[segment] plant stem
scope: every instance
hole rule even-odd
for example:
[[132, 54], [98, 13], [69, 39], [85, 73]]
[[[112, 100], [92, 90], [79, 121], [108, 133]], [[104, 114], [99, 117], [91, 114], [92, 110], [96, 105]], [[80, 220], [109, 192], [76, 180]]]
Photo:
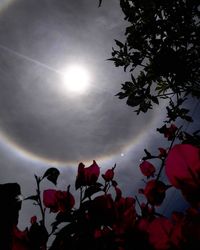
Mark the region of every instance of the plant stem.
[[37, 188], [36, 192], [37, 190], [38, 200], [38, 205], [39, 205], [42, 217], [42, 223], [45, 227], [45, 213], [42, 205], [41, 196], [40, 197], [41, 194], [40, 189], [40, 185], [41, 179], [36, 176], [35, 175], [36, 180]]
[[80, 190], [80, 203], [79, 207], [81, 207], [83, 196], [83, 189], [81, 185]]
[[[157, 176], [156, 181], [158, 181], [162, 172], [163, 169], [165, 165], [165, 161], [167, 157], [166, 155], [165, 159], [162, 160], [162, 163]], [[176, 133], [173, 138], [170, 145], [168, 152], [168, 154], [171, 149], [174, 143], [175, 139], [176, 139], [178, 134], [182, 127], [181, 125], [176, 132]]]

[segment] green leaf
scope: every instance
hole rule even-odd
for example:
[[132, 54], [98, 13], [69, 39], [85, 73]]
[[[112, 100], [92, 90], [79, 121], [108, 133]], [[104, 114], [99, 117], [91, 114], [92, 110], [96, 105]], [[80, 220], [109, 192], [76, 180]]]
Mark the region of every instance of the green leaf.
[[59, 170], [53, 167], [48, 169], [47, 169], [42, 178], [42, 179], [46, 178], [54, 184], [56, 185], [57, 183], [57, 179], [60, 173]]

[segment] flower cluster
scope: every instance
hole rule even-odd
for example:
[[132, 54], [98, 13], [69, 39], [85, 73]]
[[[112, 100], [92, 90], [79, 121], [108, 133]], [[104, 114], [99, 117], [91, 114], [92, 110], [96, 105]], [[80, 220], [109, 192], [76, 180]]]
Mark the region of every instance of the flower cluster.
[[[59, 172], [56, 168], [49, 168], [41, 178], [36, 176], [37, 188], [36, 194], [25, 199], [33, 200], [38, 204], [41, 210], [41, 218], [39, 222], [36, 216], [31, 217], [29, 228], [22, 232], [15, 226], [13, 230], [13, 239], [12, 250], [32, 250], [47, 249], [47, 243], [49, 239], [53, 234], [56, 236], [49, 249], [54, 250], [74, 249], [76, 250], [83, 249], [100, 250], [104, 249], [119, 250], [125, 250], [134, 249], [136, 245], [145, 250], [180, 250], [197, 249], [200, 241], [200, 148], [191, 144], [181, 143], [174, 145], [173, 141], [168, 149], [160, 148], [158, 154], [153, 156], [145, 149], [146, 155], [139, 167], [142, 173], [147, 180], [144, 187], [140, 189], [138, 195], [131, 197], [124, 197], [120, 188], [115, 178], [115, 171], [116, 165], [107, 170], [100, 176], [100, 168], [94, 160], [91, 166], [87, 167], [82, 163], [79, 164], [75, 184], [75, 188], [80, 194], [80, 201], [75, 204], [75, 199], [68, 186], [67, 190], [47, 189], [41, 193], [40, 188], [41, 181], [46, 178], [56, 185]], [[180, 212], [174, 211], [169, 219], [157, 212], [157, 207], [161, 206], [166, 196], [168, 188], [175, 188], [180, 189], [183, 195], [190, 205], [186, 211]], [[55, 220], [52, 224], [52, 229], [49, 234], [45, 224], [46, 214], [47, 211], [55, 214]], [[160, 180], [160, 176], [163, 169], [164, 169], [169, 182], [165, 183]], [[174, 124], [168, 131], [167, 135], [171, 141], [172, 134], [177, 131]], [[153, 160], [157, 159], [161, 161], [160, 169], [154, 165]], [[139, 195], [143, 195], [143, 202], [140, 202]]]

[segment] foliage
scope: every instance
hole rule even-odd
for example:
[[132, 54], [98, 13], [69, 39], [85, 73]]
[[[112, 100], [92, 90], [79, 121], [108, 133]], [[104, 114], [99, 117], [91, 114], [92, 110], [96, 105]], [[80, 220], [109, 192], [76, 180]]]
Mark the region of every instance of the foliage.
[[135, 108], [137, 113], [146, 112], [153, 107], [154, 104], [159, 104], [161, 98], [169, 100], [170, 104], [168, 108], [169, 122], [174, 119], [175, 114], [189, 122], [191, 118], [187, 115], [187, 110], [180, 107], [183, 102], [188, 98], [184, 97], [191, 95], [196, 98], [200, 98], [200, 46], [199, 42], [200, 28], [199, 24], [200, 12], [199, 0], [164, 0], [160, 1], [156, 0], [120, 0], [121, 8], [129, 25], [126, 29], [125, 34], [125, 43], [115, 40], [117, 49], [113, 47], [112, 56], [109, 60], [113, 61], [116, 67], [123, 67], [124, 71], [129, 70], [131, 79], [122, 84], [122, 91], [116, 95], [121, 99], [127, 98], [127, 104]]

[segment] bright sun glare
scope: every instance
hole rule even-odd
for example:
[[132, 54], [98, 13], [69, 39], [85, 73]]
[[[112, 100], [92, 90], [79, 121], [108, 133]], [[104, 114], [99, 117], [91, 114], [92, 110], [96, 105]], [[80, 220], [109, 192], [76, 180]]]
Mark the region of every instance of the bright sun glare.
[[79, 93], [84, 93], [88, 89], [90, 81], [90, 75], [88, 71], [83, 67], [79, 65], [72, 65], [68, 67], [63, 71], [62, 72], [62, 80], [64, 84], [68, 91]]

